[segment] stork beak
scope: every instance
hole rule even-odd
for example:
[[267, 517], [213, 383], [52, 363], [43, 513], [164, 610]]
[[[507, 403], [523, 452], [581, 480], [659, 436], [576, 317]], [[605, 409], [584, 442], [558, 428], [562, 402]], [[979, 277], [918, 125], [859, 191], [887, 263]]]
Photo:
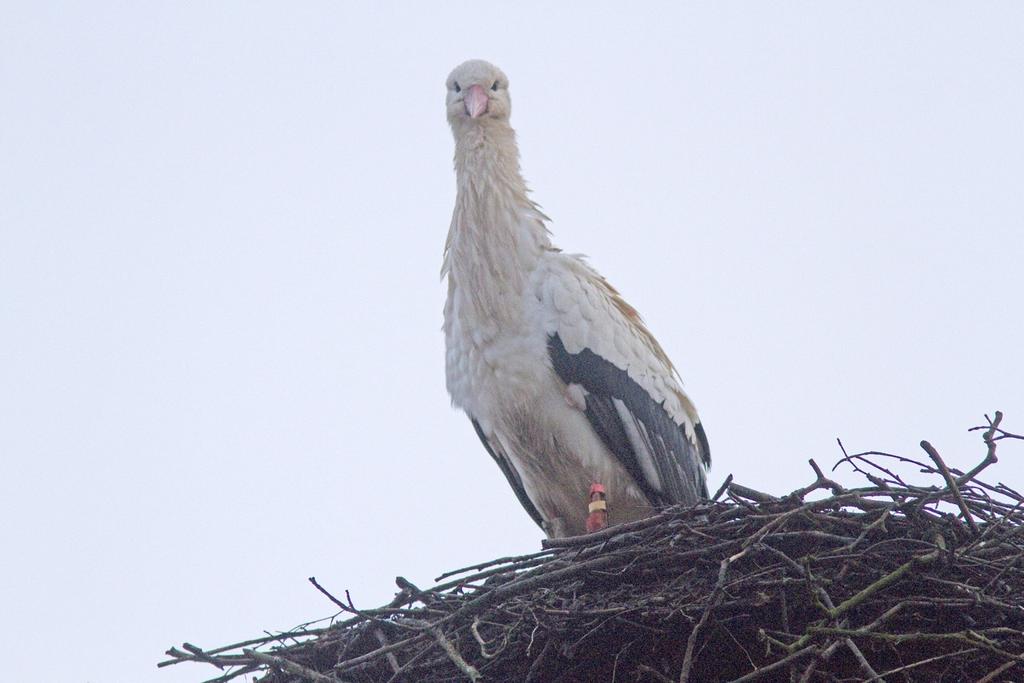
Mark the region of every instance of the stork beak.
[[472, 118], [477, 118], [487, 111], [489, 99], [481, 85], [473, 85], [468, 89], [464, 98], [467, 113]]

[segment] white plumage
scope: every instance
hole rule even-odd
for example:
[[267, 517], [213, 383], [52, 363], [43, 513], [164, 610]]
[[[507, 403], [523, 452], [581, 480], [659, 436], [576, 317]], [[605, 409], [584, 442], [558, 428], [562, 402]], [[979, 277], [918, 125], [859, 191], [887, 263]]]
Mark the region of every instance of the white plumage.
[[529, 198], [520, 172], [515, 134], [509, 123], [510, 105], [507, 77], [487, 61], [471, 60], [457, 67], [447, 79], [447, 115], [455, 137], [456, 201], [442, 271], [449, 281], [444, 317], [447, 386], [454, 404], [468, 413], [476, 431], [531, 516], [552, 537], [584, 533], [590, 484], [602, 483], [607, 493], [609, 521], [617, 523], [650, 515], [660, 504], [693, 503], [706, 495], [705, 472], [709, 462], [708, 444], [693, 404], [684, 393], [673, 366], [637, 314], [604, 279], [578, 256], [566, 254], [551, 245], [544, 215]]

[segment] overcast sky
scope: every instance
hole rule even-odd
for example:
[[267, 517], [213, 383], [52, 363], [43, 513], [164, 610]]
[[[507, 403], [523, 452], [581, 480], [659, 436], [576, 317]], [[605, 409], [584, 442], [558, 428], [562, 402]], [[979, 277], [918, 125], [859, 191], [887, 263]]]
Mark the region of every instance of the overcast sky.
[[[0, 635], [4, 679], [104, 683], [201, 681], [217, 673], [204, 665], [155, 669], [165, 649], [184, 640], [209, 648], [333, 613], [330, 604], [305, 581], [310, 575], [368, 608], [392, 598], [396, 573], [426, 585], [443, 570], [538, 547], [540, 535], [444, 390], [439, 267], [454, 195], [451, 136], [444, 118], [444, 77], [466, 58], [489, 58], [509, 75], [525, 175], [550, 217], [556, 245], [583, 254], [639, 309], [679, 369], [710, 436], [713, 490], [726, 476], [780, 494], [811, 481], [807, 457], [832, 465], [840, 436], [849, 449], [918, 453], [918, 440], [929, 438], [955, 467], [974, 465], [984, 450], [967, 429], [1002, 408], [1008, 428], [1024, 432], [1024, 6], [1019, 3], [649, 3], [644, 11], [618, 4], [486, 3], [87, 3], [5, 2], [0, 10]], [[992, 477], [1024, 488], [1024, 452], [1008, 443]]]

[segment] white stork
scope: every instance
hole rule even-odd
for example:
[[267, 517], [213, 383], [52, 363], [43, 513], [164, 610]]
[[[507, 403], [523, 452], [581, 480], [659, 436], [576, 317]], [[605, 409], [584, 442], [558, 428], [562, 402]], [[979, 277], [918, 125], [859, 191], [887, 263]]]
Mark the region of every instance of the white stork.
[[455, 68], [447, 79], [447, 117], [454, 135], [457, 194], [441, 272], [449, 281], [444, 316], [447, 387], [454, 405], [465, 410], [485, 447], [504, 473], [524, 508], [549, 537], [576, 535], [588, 530], [588, 510], [604, 507], [590, 487], [599, 483], [607, 494], [607, 522], [618, 523], [650, 516], [659, 505], [694, 502], [707, 497], [706, 470], [710, 462], [708, 442], [692, 402], [683, 391], [673, 366], [638, 314], [605, 279], [578, 256], [567, 254], [552, 246], [546, 224], [549, 220], [530, 198], [520, 171], [517, 143], [510, 122], [509, 81], [502, 71], [483, 60], [470, 60]]

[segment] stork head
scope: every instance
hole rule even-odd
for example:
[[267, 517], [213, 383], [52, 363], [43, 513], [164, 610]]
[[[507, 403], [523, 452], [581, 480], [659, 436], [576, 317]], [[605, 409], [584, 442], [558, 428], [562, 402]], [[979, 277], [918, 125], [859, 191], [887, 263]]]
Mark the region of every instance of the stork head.
[[508, 87], [508, 80], [504, 73], [494, 65], [482, 60], [469, 60], [456, 67], [447, 78], [447, 94], [446, 101], [448, 121], [456, 134], [468, 127], [508, 124], [511, 108]]

